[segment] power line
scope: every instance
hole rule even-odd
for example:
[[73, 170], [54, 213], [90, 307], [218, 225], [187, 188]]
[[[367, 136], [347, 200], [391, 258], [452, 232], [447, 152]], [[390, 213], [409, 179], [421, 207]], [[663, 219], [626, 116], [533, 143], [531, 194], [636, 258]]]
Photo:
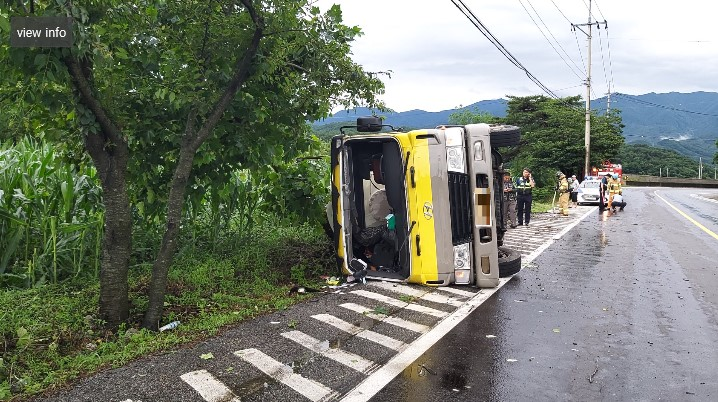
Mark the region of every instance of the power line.
[[658, 104], [651, 102], [639, 99], [634, 96], [616, 92], [613, 94], [627, 100], [637, 103], [669, 110], [686, 113], [704, 116], [713, 117], [718, 117], [718, 115], [693, 111], [682, 109], [672, 107]]
[[[574, 74], [580, 79], [585, 79], [585, 73], [583, 78], [569, 65], [565, 58], [560, 54], [556, 48], [543, 31], [538, 25], [531, 14], [525, 6], [521, 0], [518, 0], [522, 7], [535, 25], [554, 50]], [[548, 32], [559, 47], [572, 63], [580, 70], [580, 69], [564, 49], [548, 27], [532, 4], [530, 0], [526, 0], [542, 24]]]
[[528, 78], [553, 98], [558, 99], [560, 98], [541, 82], [509, 52], [493, 34], [483, 24], [463, 2], [462, 0], [451, 0], [452, 2], [470, 21], [513, 65], [525, 72]]

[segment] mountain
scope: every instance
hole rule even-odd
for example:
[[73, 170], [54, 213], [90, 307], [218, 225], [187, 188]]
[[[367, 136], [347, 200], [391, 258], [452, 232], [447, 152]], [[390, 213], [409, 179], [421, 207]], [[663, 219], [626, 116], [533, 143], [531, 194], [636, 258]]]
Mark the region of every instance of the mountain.
[[[455, 112], [456, 108], [437, 112], [430, 112], [418, 109], [401, 112], [383, 112], [366, 108], [354, 108], [356, 109], [340, 111], [336, 113], [332, 116], [322, 120], [313, 123], [314, 127], [337, 123], [355, 124], [356, 117], [367, 116], [374, 114], [384, 117], [385, 124], [389, 124], [395, 127], [400, 127], [406, 129], [412, 129], [432, 127], [448, 123], [449, 115]], [[506, 113], [507, 100], [502, 99], [480, 101], [465, 107], [470, 110], [478, 110], [490, 113], [498, 117], [505, 117]]]
[[[609, 107], [620, 110], [624, 125], [624, 134], [627, 143], [641, 143], [673, 150], [695, 159], [702, 157], [704, 162], [712, 160], [717, 151], [715, 143], [718, 138], [718, 92], [704, 92], [682, 93], [672, 92], [670, 93], [651, 93], [640, 95], [631, 95], [619, 93], [612, 94]], [[385, 117], [384, 123], [407, 129], [434, 127], [448, 122], [449, 115], [457, 110], [453, 109], [436, 112], [429, 112], [417, 109], [403, 112], [383, 113], [375, 110], [376, 115]], [[371, 115], [372, 109], [358, 108], [350, 111], [341, 111], [326, 119], [312, 123], [318, 131], [321, 126], [334, 125], [354, 125], [356, 117]], [[501, 118], [506, 116], [507, 100], [502, 99], [480, 101], [465, 107], [471, 110], [477, 109]], [[591, 106], [600, 113], [608, 104], [607, 97], [592, 99]]]

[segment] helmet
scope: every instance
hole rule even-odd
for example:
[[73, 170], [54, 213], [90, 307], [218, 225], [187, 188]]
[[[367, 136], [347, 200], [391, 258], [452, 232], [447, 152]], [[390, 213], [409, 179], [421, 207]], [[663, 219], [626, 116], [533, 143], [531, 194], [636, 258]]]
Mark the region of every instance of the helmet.
[[618, 174], [615, 173], [612, 175], [613, 179], [618, 179]]
[[557, 171], [556, 173], [556, 177], [559, 178], [565, 175], [560, 171]]

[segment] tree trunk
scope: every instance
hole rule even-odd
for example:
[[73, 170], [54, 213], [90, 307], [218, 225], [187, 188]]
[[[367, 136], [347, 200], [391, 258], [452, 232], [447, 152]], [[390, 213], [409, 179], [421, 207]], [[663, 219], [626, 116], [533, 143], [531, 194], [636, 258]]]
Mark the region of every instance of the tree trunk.
[[149, 291], [149, 304], [143, 320], [143, 327], [156, 331], [162, 316], [169, 267], [172, 263], [174, 255], [177, 249], [177, 240], [179, 233], [187, 182], [191, 171], [196, 149], [192, 149], [183, 141], [177, 166], [173, 175], [167, 207], [167, 222], [160, 249], [153, 265], [151, 281]]
[[143, 320], [143, 327], [153, 330], [157, 330], [163, 311], [168, 272], [178, 246], [177, 241], [179, 233], [187, 183], [190, 175], [195, 155], [197, 151], [210, 135], [231, 102], [248, 77], [251, 63], [257, 53], [263, 33], [264, 24], [262, 19], [256, 12], [250, 0], [241, 0], [251, 17], [255, 25], [255, 29], [252, 40], [244, 53], [236, 62], [233, 76], [219, 99], [213, 106], [202, 127], [197, 131], [194, 126], [197, 119], [196, 111], [190, 112], [188, 117], [184, 134], [182, 138], [179, 159], [173, 175], [168, 199], [166, 228], [159, 251], [153, 266], [152, 277], [149, 290], [149, 304]]
[[68, 57], [63, 60], [72, 78], [73, 85], [81, 103], [91, 110], [100, 126], [100, 133], [88, 132], [85, 137], [85, 147], [98, 171], [103, 192], [103, 202], [105, 209], [105, 217], [100, 278], [100, 317], [109, 328], [116, 328], [129, 317], [128, 287], [128, 271], [131, 252], [132, 220], [126, 180], [129, 155], [128, 145], [117, 126], [108, 115], [106, 111], [94, 94], [95, 89], [92, 85], [91, 76], [92, 67], [88, 59], [81, 62], [73, 57]]
[[[109, 328], [116, 328], [128, 319], [129, 315], [128, 286], [128, 271], [131, 253], [132, 223], [129, 198], [127, 192], [126, 176], [128, 159], [127, 143], [117, 144], [112, 155], [108, 152], [100, 141], [93, 141], [93, 136], [88, 136], [86, 140], [86, 147], [98, 169], [103, 192], [103, 201], [105, 209], [105, 219], [102, 249], [102, 257], [100, 277], [100, 292], [99, 309], [100, 319], [104, 320]], [[96, 140], [100, 136], [94, 136]]]

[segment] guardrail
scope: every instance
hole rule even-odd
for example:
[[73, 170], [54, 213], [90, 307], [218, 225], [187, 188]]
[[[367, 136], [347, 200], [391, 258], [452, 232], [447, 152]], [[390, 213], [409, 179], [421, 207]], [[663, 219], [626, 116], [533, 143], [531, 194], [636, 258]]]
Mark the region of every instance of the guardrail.
[[709, 179], [687, 178], [664, 177], [660, 177], [644, 175], [639, 175], [625, 174], [624, 177], [625, 185], [630, 186], [642, 186], [671, 187], [688, 187], [711, 188], [718, 188], [718, 180]]

